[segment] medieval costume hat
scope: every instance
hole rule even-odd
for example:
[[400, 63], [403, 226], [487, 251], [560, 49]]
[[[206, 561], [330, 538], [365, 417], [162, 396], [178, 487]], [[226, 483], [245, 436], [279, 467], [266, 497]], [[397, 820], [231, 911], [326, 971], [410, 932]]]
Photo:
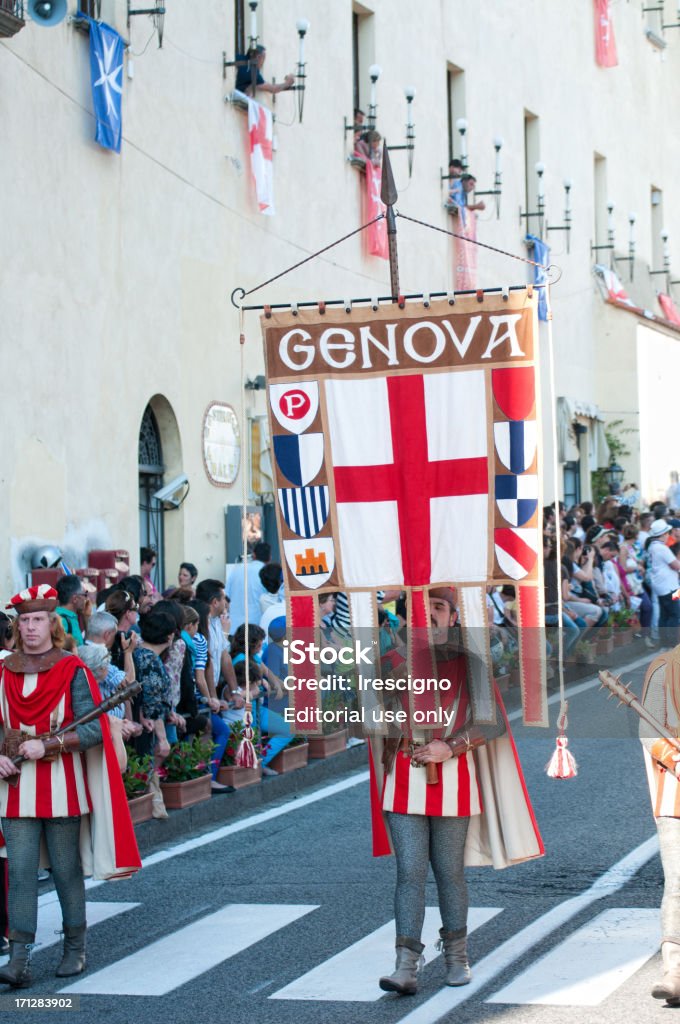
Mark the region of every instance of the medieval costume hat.
[[56, 590], [47, 584], [42, 584], [30, 587], [14, 595], [6, 606], [7, 609], [13, 610], [19, 615], [30, 612], [45, 611], [50, 612], [56, 610], [58, 597]]

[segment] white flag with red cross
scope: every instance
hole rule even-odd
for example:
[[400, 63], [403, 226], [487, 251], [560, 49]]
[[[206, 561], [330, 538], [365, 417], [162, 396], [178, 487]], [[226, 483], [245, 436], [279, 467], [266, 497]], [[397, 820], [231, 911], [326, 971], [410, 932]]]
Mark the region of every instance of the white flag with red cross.
[[252, 174], [254, 181], [259, 209], [262, 214], [275, 215], [273, 191], [273, 152], [272, 148], [273, 138], [273, 119], [271, 111], [248, 96], [248, 123]]
[[503, 584], [515, 587], [525, 721], [541, 725], [548, 721], [544, 674], [542, 547], [536, 300], [531, 286], [503, 297], [482, 294], [449, 302], [414, 303], [338, 312], [301, 309], [263, 317], [271, 430], [279, 501], [277, 515], [289, 604], [289, 625], [305, 630], [319, 622], [319, 593], [340, 591], [350, 595], [353, 627], [373, 628], [378, 622], [374, 593], [386, 587], [405, 592], [408, 626], [428, 630], [428, 590], [443, 586], [456, 588], [461, 624], [474, 638], [491, 672], [486, 588]]

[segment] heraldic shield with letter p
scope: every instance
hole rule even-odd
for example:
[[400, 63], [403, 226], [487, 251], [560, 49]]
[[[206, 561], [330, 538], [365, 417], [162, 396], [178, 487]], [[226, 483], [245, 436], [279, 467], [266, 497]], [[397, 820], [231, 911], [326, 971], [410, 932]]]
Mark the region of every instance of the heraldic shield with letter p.
[[[520, 665], [524, 718], [527, 724], [547, 725], [545, 660], [540, 631], [544, 619], [540, 520], [541, 498], [540, 435], [536, 298], [530, 288], [513, 290], [506, 298], [493, 294], [440, 301], [381, 305], [378, 310], [301, 310], [262, 317], [277, 499], [277, 516], [287, 584], [289, 635], [318, 626], [318, 591], [347, 593], [354, 629], [376, 627], [375, 591], [395, 587], [407, 593], [408, 626], [424, 626], [428, 588], [452, 585], [459, 595], [461, 627], [486, 636], [486, 649], [478, 652], [491, 670], [485, 588], [502, 584], [515, 585], [520, 638]], [[318, 693], [297, 693], [296, 704], [318, 701]], [[298, 674], [309, 674], [311, 666], [302, 666]]]

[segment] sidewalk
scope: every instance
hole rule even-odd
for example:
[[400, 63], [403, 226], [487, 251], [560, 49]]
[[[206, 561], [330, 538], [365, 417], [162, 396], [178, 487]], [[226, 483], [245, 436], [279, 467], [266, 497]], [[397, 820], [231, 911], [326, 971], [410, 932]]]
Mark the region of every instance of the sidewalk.
[[[140, 852], [144, 855], [159, 847], [253, 812], [262, 807], [306, 791], [328, 781], [367, 767], [368, 761], [367, 744], [353, 747], [327, 759], [313, 760], [303, 768], [274, 777], [266, 777], [259, 783], [232, 793], [213, 795], [210, 800], [192, 807], [169, 812], [169, 819], [145, 821], [135, 828]], [[596, 675], [599, 669], [616, 667], [648, 655], [650, 660], [660, 652], [647, 650], [641, 641], [635, 641], [615, 650], [594, 665], [570, 664], [565, 665], [565, 682], [567, 686]], [[514, 687], [502, 696], [508, 712], [521, 707], [519, 687]], [[547, 683], [549, 695], [558, 689], [557, 675]]]

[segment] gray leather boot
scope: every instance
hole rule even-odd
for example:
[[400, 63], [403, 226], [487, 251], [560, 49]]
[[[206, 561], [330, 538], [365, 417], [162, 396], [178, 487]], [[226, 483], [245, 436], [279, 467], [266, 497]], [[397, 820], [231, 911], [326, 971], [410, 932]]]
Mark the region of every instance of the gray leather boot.
[[664, 975], [661, 981], [653, 986], [651, 994], [655, 999], [665, 999], [670, 1005], [680, 1005], [680, 944], [674, 941], [670, 941], [663, 939], [661, 948], [664, 971]]
[[86, 966], [85, 943], [87, 925], [83, 925], [75, 927], [64, 925], [63, 929], [64, 935], [62, 959], [55, 973], [56, 977], [68, 977], [82, 973]]
[[9, 985], [15, 988], [27, 987], [32, 981], [30, 965], [35, 936], [28, 933], [16, 932], [9, 932], [10, 960], [0, 971], [0, 983]]
[[422, 955], [424, 945], [420, 942], [405, 936], [397, 936], [396, 943], [396, 965], [395, 972], [390, 976], [381, 977], [379, 981], [380, 988], [384, 991], [402, 994], [415, 994], [418, 986], [417, 979], [418, 970], [423, 966], [424, 962]]
[[454, 932], [447, 932], [442, 928], [439, 933], [440, 938], [436, 945], [437, 950], [443, 951], [446, 964], [446, 976], [445, 983], [450, 986], [459, 986], [468, 984], [471, 980], [471, 972], [467, 956], [467, 929]]

